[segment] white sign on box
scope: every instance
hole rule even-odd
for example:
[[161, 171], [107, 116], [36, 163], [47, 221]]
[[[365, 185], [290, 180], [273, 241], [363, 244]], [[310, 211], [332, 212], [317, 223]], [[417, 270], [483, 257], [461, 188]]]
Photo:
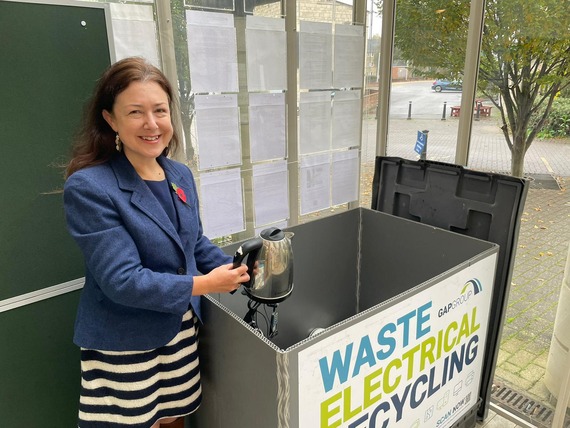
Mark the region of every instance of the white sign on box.
[[404, 300], [315, 344], [299, 353], [299, 428], [351, 428], [418, 427], [447, 428], [477, 404], [497, 254], [493, 254], [415, 294], [410, 293]]

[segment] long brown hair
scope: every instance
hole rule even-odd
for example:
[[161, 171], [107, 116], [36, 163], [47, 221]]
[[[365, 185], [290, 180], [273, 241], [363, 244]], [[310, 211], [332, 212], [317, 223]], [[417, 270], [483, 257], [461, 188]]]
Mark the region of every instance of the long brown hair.
[[[120, 60], [109, 67], [98, 81], [92, 97], [86, 106], [83, 123], [78, 134], [72, 150], [72, 158], [66, 167], [65, 174], [66, 178], [78, 170], [87, 167], [103, 163], [119, 153], [115, 150], [115, 132], [104, 119], [102, 115], [103, 110], [112, 111], [117, 96], [122, 92], [133, 82], [137, 81], [141, 82], [152, 81], [159, 84], [168, 96], [171, 118], [174, 110], [174, 100], [172, 87], [161, 71], [141, 57], [131, 57]], [[180, 142], [175, 128], [171, 142], [163, 151], [162, 155], [168, 155], [169, 151], [176, 152]]]

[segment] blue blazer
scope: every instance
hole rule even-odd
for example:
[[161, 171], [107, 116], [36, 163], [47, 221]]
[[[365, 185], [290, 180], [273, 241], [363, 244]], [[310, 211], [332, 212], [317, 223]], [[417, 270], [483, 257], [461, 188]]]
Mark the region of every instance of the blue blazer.
[[149, 188], [138, 175], [126, 157], [120, 153], [104, 164], [82, 169], [74, 173], [67, 179], [64, 189], [64, 205], [68, 229], [83, 253], [85, 261], [85, 284], [81, 294], [75, 326], [74, 341], [78, 346], [92, 349], [120, 351], [153, 349], [165, 345], [179, 332], [183, 315], [191, 305], [195, 313], [200, 317], [200, 297], [192, 297], [193, 276], [207, 273], [216, 267], [231, 262], [231, 258], [202, 234], [196, 186], [190, 170], [184, 165], [161, 156], [158, 160], [164, 170], [168, 180], [183, 189], [187, 197], [186, 203], [175, 197], [175, 204], [180, 224], [178, 232]]

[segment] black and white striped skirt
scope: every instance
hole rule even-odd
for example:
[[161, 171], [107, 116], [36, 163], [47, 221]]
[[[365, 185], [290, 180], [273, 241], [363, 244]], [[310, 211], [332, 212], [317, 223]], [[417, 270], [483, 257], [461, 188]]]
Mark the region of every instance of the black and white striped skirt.
[[201, 390], [197, 341], [196, 319], [191, 308], [184, 316], [181, 330], [166, 346], [148, 351], [122, 352], [81, 349], [81, 370], [82, 374], [79, 413], [79, 428], [110, 428], [119, 427], [148, 428], [160, 418], [184, 416], [191, 413], [197, 409], [201, 400]]

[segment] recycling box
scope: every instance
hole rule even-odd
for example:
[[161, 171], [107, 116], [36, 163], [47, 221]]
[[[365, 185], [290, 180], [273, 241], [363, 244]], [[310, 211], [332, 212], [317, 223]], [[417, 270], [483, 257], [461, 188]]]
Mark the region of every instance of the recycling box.
[[499, 248], [489, 321], [489, 326], [479, 396], [481, 403], [477, 412], [477, 420], [484, 420], [488, 415], [495, 369], [498, 359], [501, 333], [504, 323], [514, 264], [521, 218], [529, 185], [529, 180], [502, 174], [471, 170], [458, 165], [428, 160], [417, 161], [395, 157], [377, 156], [372, 191], [372, 209], [498, 244]]
[[[205, 323], [200, 332], [203, 402], [192, 418], [192, 427], [206, 428], [285, 427], [292, 428], [437, 427], [474, 426], [498, 250], [499, 245], [373, 210], [359, 208], [286, 229], [295, 233], [292, 242], [294, 257], [294, 288], [291, 296], [278, 305], [278, 334], [271, 339], [267, 337], [270, 310], [259, 310], [257, 330], [243, 320], [248, 310], [248, 297], [242, 293], [207, 296], [203, 306]], [[240, 243], [224, 248], [228, 254], [233, 254]]]

